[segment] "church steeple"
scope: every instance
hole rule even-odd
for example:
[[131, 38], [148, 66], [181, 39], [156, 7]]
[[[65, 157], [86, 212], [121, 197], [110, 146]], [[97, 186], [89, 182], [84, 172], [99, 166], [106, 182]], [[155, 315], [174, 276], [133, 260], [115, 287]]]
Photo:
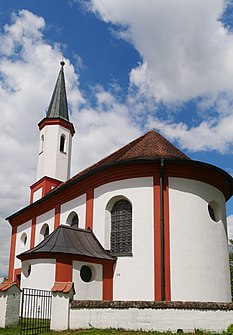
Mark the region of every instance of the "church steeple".
[[[64, 72], [63, 68], [65, 64], [62, 60], [60, 70], [52, 96], [46, 116], [38, 125], [40, 130], [40, 141], [38, 161], [36, 189], [46, 178], [46, 184], [49, 179], [51, 185], [51, 181], [52, 179], [54, 184], [67, 181], [70, 177], [71, 156], [72, 138], [75, 132], [73, 124], [69, 121], [69, 117], [67, 100], [65, 82]], [[51, 188], [48, 184], [45, 188], [43, 185], [42, 196], [48, 192]], [[32, 193], [35, 193], [35, 189], [33, 185], [32, 189]], [[33, 195], [32, 202], [36, 199]]]
[[66, 62], [62, 61], [60, 63], [61, 67], [57, 80], [52, 96], [47, 113], [46, 117], [49, 118], [61, 118], [65, 120], [69, 121], [69, 118], [67, 100], [66, 91], [64, 73], [63, 68]]

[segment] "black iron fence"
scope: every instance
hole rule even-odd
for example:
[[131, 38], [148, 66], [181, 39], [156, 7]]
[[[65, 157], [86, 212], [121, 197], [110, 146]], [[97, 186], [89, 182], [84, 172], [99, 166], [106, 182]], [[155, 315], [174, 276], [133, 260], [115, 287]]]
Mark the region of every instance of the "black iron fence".
[[24, 288], [22, 292], [21, 308], [20, 321], [20, 335], [36, 335], [50, 330], [51, 305], [52, 296], [50, 291], [40, 290], [36, 289]]

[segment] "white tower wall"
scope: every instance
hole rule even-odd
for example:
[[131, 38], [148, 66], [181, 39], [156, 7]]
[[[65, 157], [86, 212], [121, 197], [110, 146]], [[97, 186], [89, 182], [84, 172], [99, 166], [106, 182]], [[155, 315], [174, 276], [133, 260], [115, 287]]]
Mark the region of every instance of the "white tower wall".
[[[40, 135], [40, 142], [38, 162], [37, 175], [37, 180], [39, 180], [45, 176], [47, 176], [64, 182], [70, 178], [71, 149], [72, 145], [72, 137], [70, 131], [64, 127], [57, 125], [53, 125], [49, 124], [44, 126], [41, 130]], [[65, 143], [63, 152], [60, 151], [60, 144], [61, 136], [64, 136], [65, 140]]]
[[[170, 250], [171, 272], [171, 300], [176, 301], [204, 301], [227, 302], [231, 301], [229, 261], [226, 221], [225, 202], [223, 194], [217, 189], [205, 183], [193, 180], [178, 178], [169, 178], [169, 195], [170, 217]], [[221, 215], [221, 219], [216, 222], [210, 218], [208, 209], [208, 205], [212, 200], [218, 204]]]

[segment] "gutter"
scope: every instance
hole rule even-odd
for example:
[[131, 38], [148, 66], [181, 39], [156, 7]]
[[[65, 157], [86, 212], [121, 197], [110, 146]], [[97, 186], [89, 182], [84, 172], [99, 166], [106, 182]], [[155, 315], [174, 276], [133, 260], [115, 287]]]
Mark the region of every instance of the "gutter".
[[165, 263], [164, 244], [164, 158], [162, 158], [160, 162], [160, 236], [161, 264], [161, 300], [164, 301], [165, 301]]

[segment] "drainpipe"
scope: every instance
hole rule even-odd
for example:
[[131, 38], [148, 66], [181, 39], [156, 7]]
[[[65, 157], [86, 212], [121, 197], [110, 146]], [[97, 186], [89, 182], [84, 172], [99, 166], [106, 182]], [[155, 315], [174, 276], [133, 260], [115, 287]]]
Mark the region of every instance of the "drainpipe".
[[164, 158], [162, 158], [160, 162], [160, 233], [161, 253], [161, 300], [164, 301], [165, 301], [165, 264], [164, 245]]

